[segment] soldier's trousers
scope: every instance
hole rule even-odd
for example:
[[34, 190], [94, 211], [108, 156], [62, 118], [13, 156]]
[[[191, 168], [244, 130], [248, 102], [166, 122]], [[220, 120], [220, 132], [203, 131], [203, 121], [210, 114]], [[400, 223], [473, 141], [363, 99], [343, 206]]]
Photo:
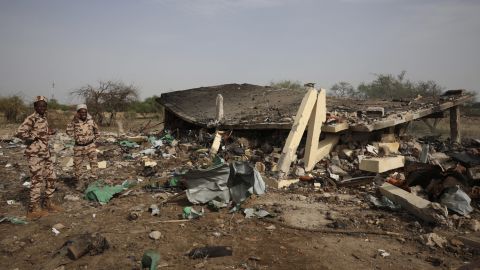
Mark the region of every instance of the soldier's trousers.
[[86, 160], [88, 160], [90, 164], [92, 177], [96, 179], [98, 169], [97, 156], [96, 147], [95, 142], [91, 144], [86, 146], [74, 146], [74, 171], [77, 182], [81, 178], [83, 173], [81, 173], [86, 171], [82, 169], [82, 163]]
[[45, 198], [51, 198], [55, 190], [55, 186], [56, 176], [53, 165], [53, 161], [51, 156], [47, 157], [29, 156], [28, 159], [28, 163], [31, 174], [31, 183], [30, 194], [29, 209], [39, 205], [40, 201], [42, 185], [44, 181], [46, 182], [45, 187]]

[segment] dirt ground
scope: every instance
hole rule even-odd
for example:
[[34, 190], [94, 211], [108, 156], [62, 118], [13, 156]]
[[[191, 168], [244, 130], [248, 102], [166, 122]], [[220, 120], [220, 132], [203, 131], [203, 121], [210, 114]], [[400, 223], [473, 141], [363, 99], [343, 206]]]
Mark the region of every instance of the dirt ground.
[[[113, 183], [120, 183], [125, 180], [139, 178], [143, 180], [129, 192], [116, 196], [106, 206], [84, 200], [81, 193], [74, 190], [71, 180], [72, 172], [63, 170], [59, 161], [56, 165], [58, 182], [55, 199], [65, 211], [23, 225], [0, 223], [0, 269], [140, 269], [140, 261], [144, 252], [150, 248], [158, 251], [161, 257], [159, 269], [407, 269], [455, 269], [480, 257], [478, 252], [451, 240], [454, 236], [468, 232], [460, 221], [453, 220], [454, 228], [434, 227], [418, 221], [415, 217], [402, 210], [396, 212], [374, 208], [365, 197], [370, 194], [375, 195], [376, 189], [374, 184], [337, 190], [315, 190], [309, 187], [282, 190], [268, 189], [266, 195], [250, 197], [242, 207], [254, 207], [267, 210], [277, 217], [264, 219], [246, 218], [242, 212], [230, 213], [227, 208], [216, 212], [205, 207], [205, 215], [195, 220], [170, 223], [158, 223], [158, 221], [180, 220], [183, 207], [192, 205], [184, 198], [161, 206], [159, 216], [151, 216], [147, 209], [152, 204], [158, 204], [173, 194], [147, 191], [141, 187], [151, 183], [166, 181], [174, 171], [189, 161], [188, 152], [169, 159], [157, 158], [156, 175], [152, 177], [141, 177], [143, 168], [137, 160], [124, 160], [125, 152], [116, 144], [104, 141], [98, 145], [103, 154], [99, 154], [99, 161], [108, 160], [107, 169], [100, 169], [100, 177]], [[22, 184], [29, 171], [20, 144], [12, 145], [7, 142], [0, 142], [0, 216], [25, 217], [28, 191]], [[71, 260], [58, 252], [67, 241], [80, 234], [99, 232], [107, 238], [111, 247], [101, 254], [92, 256], [86, 255], [77, 260]], [[233, 255], [219, 258], [192, 259], [184, 255], [193, 248], [208, 245], [224, 245], [233, 247]], [[419, 235], [434, 232], [450, 240], [443, 248], [426, 246], [420, 239]], [[138, 219], [132, 221], [128, 219], [129, 213], [138, 209], [143, 211]], [[52, 227], [60, 222], [64, 227], [56, 237], [52, 231]], [[149, 233], [155, 230], [161, 232], [160, 240], [149, 239]], [[81, 199], [74, 201], [66, 200], [65, 195], [74, 195]], [[479, 220], [480, 214], [477, 208], [471, 217]], [[384, 257], [379, 250], [385, 250], [389, 255]], [[14, 200], [14, 204], [7, 204], [7, 200]]]

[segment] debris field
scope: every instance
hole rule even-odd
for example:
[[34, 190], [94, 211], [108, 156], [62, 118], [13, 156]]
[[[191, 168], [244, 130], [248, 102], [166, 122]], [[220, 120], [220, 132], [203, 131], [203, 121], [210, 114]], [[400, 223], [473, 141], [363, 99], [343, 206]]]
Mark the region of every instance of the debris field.
[[[277, 114], [277, 118], [261, 113], [242, 113], [244, 106], [233, 107], [227, 104], [234, 102], [227, 95], [223, 96], [225, 117], [215, 121], [215, 92], [212, 97], [208, 113], [197, 112], [194, 122], [187, 115], [175, 114], [187, 123], [179, 123], [179, 119], [170, 118], [164, 129], [155, 131], [145, 130], [140, 134], [125, 134], [102, 132], [98, 143], [99, 177], [91, 182], [85, 192], [77, 192], [73, 186], [72, 139], [61, 132], [50, 139], [58, 179], [55, 199], [65, 211], [34, 221], [24, 219], [29, 185], [28, 167], [23, 156], [24, 145], [16, 138], [4, 137], [0, 143], [0, 203], [0, 258], [2, 269], [291, 269], [456, 269], [460, 267], [478, 267], [480, 255], [480, 140], [474, 138], [442, 139], [436, 136], [416, 137], [404, 133], [393, 124], [382, 128], [377, 123], [402, 114], [396, 106], [407, 101], [369, 103], [353, 111], [327, 97], [328, 113], [324, 127], [348, 123], [347, 129], [324, 131], [339, 136], [327, 153], [310, 169], [305, 168], [306, 139], [302, 137], [286, 176], [278, 178], [279, 161], [297, 110], [305, 92], [287, 94], [295, 97], [290, 114], [274, 109], [275, 99], [269, 99], [267, 114]], [[415, 101], [408, 105], [411, 111], [429, 110], [426, 116], [458, 106], [466, 99], [461, 95], [422, 103]], [[228, 129], [229, 124], [247, 126], [251, 124], [280, 123], [282, 118], [290, 127]], [[256, 96], [244, 97], [263, 104], [260, 91]], [[228, 117], [234, 110], [237, 117], [248, 116], [242, 120]], [[182, 106], [169, 99], [170, 108]]]

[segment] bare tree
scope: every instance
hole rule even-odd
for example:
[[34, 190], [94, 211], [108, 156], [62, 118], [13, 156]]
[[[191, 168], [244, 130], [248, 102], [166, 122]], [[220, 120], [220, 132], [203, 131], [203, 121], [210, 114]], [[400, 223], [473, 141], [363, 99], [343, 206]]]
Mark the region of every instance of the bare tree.
[[331, 91], [332, 91], [334, 96], [341, 97], [353, 97], [355, 94], [355, 90], [353, 86], [349, 83], [344, 81], [339, 81], [341, 82], [336, 83], [331, 87]]
[[[129, 105], [138, 99], [138, 89], [132, 85], [127, 85], [122, 82], [112, 81], [100, 81], [98, 87], [95, 87], [91, 85], [87, 85], [78, 89], [73, 91], [71, 94], [83, 97], [88, 107], [89, 112], [96, 121], [101, 125], [111, 125], [115, 121], [117, 112], [125, 111]], [[108, 121], [104, 113], [109, 113]]]

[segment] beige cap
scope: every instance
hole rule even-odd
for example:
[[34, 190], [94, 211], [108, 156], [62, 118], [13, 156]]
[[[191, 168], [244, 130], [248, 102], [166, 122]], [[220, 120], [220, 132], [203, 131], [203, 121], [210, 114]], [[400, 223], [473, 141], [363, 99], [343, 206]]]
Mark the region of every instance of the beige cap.
[[48, 102], [47, 98], [43, 96], [36, 96], [34, 99], [34, 103], [39, 102], [37, 101], [41, 101]]
[[83, 109], [87, 110], [87, 105], [85, 104], [78, 104], [76, 107], [76, 109], [77, 111], [81, 109]]

